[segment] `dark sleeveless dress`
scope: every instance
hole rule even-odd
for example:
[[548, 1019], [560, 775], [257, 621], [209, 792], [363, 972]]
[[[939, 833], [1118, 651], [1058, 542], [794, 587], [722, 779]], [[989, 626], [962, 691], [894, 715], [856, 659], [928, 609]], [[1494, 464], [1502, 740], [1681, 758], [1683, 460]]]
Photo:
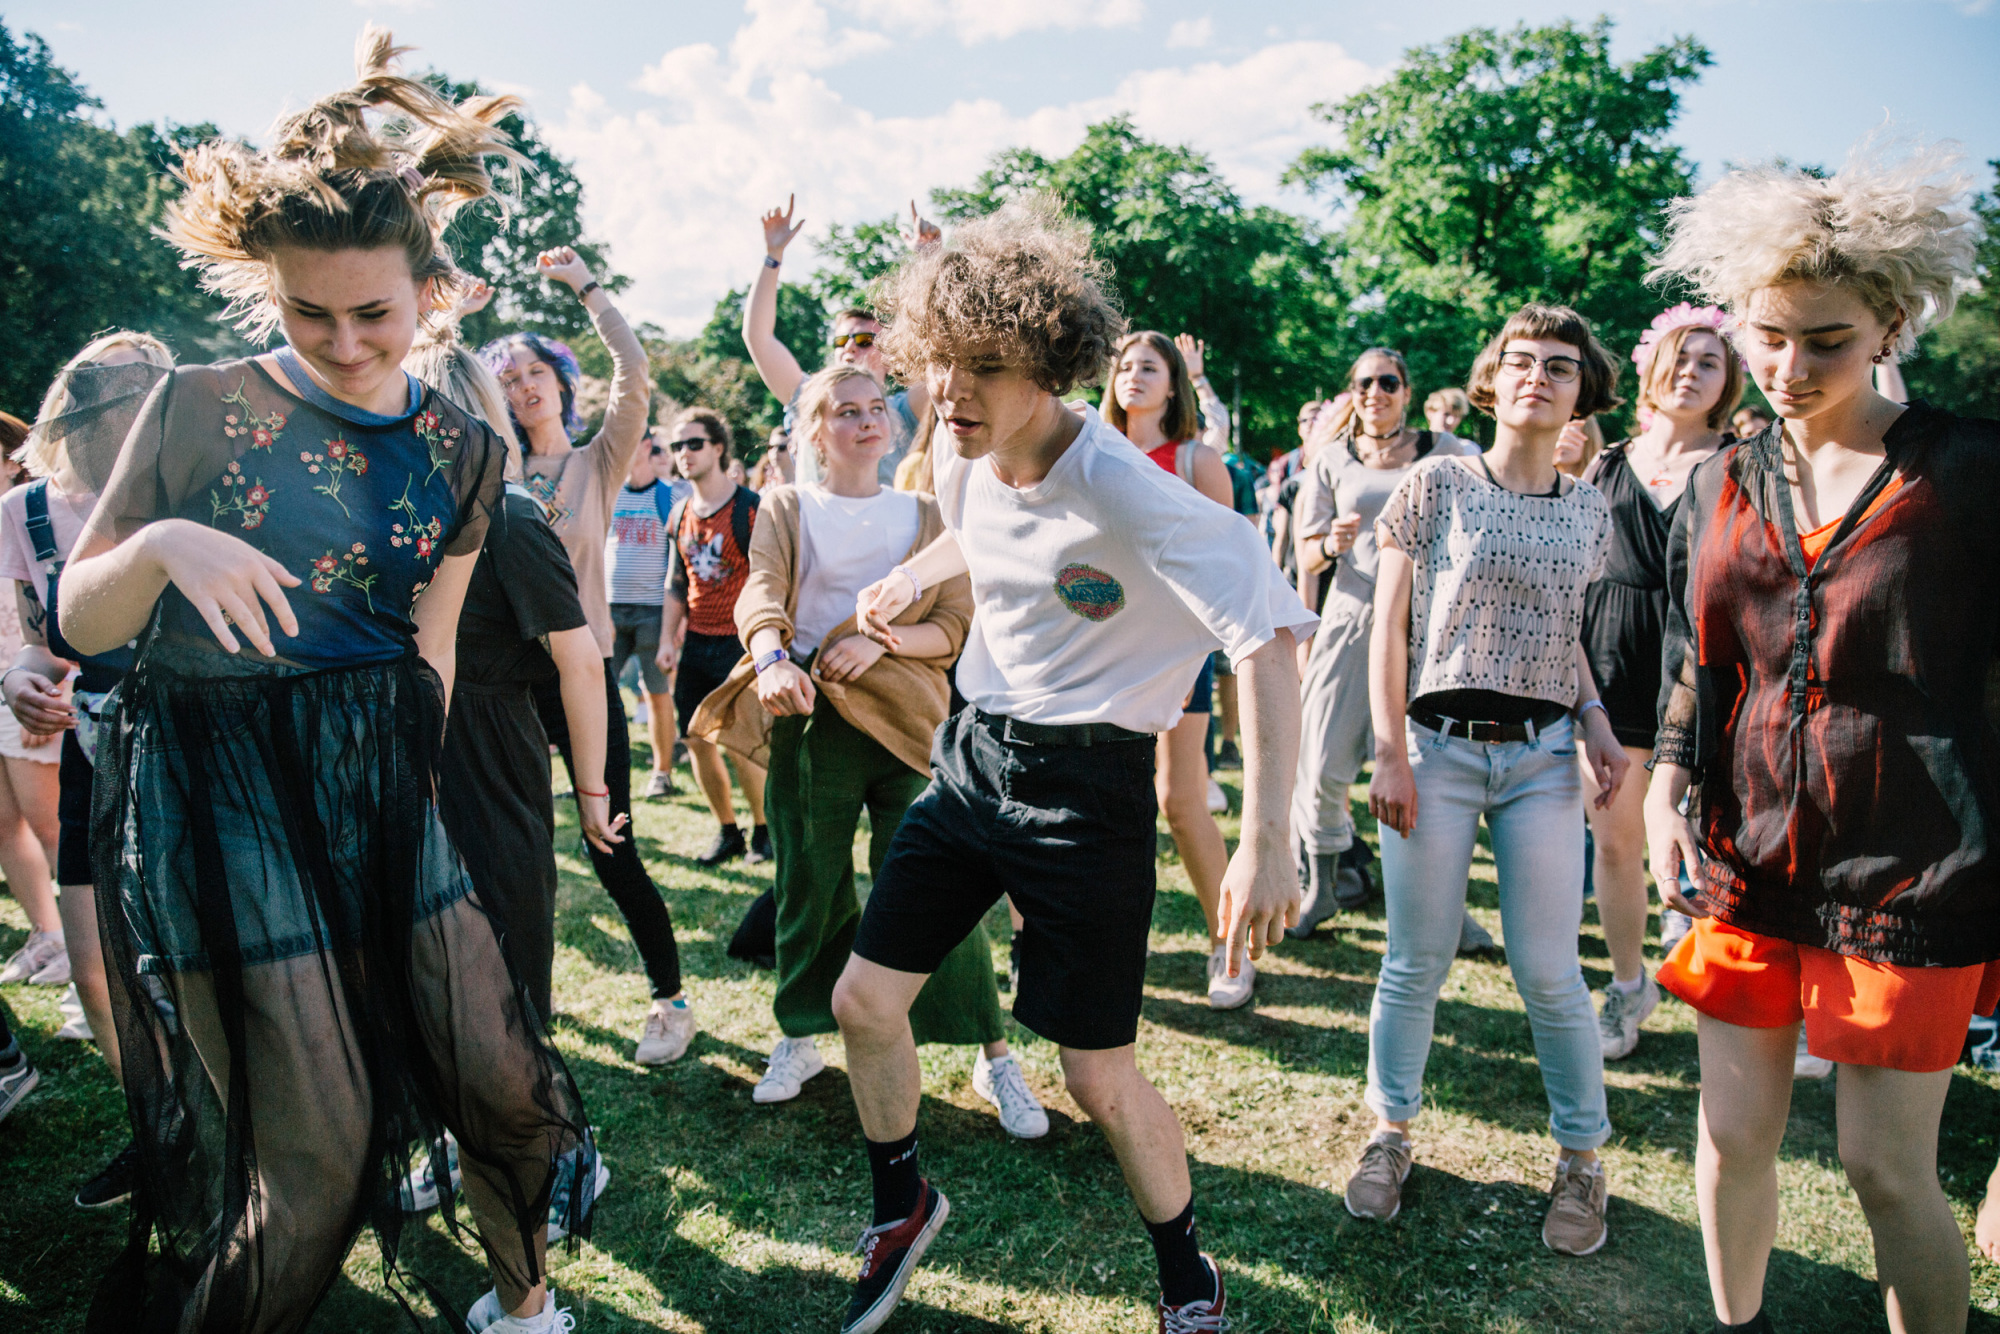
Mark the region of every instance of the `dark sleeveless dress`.
[[1628, 440], [1606, 446], [1585, 472], [1585, 479], [1597, 487], [1611, 506], [1612, 542], [1603, 576], [1587, 587], [1581, 639], [1612, 729], [1620, 744], [1649, 750], [1654, 746], [1661, 681], [1661, 657], [1666, 615], [1666, 548], [1678, 501], [1663, 510], [1657, 506], [1627, 461]]
[[[500, 1203], [475, 1212], [480, 1240], [503, 1283], [528, 1287], [541, 1277], [530, 1239], [545, 1222], [561, 1168], [589, 1147], [583, 1104], [437, 817], [434, 793], [446, 708], [440, 680], [415, 652], [414, 604], [446, 555], [477, 552], [500, 496], [502, 452], [489, 430], [431, 392], [409, 414], [364, 425], [309, 402], [250, 360], [177, 370], [155, 389], [120, 451], [92, 526], [122, 540], [152, 520], [177, 518], [240, 536], [305, 580], [288, 594], [302, 634], [273, 633], [281, 659], [226, 654], [177, 588], [164, 591], [100, 740], [92, 833], [98, 904], [141, 1172], [132, 1244], [99, 1287], [88, 1330], [294, 1331], [304, 1327], [364, 1224], [376, 1229], [393, 1293], [409, 1287], [395, 1260], [403, 1216], [397, 1191], [418, 1145], [443, 1162], [446, 1130], [457, 1138], [464, 1171]], [[442, 1216], [455, 1228], [448, 1180]]]

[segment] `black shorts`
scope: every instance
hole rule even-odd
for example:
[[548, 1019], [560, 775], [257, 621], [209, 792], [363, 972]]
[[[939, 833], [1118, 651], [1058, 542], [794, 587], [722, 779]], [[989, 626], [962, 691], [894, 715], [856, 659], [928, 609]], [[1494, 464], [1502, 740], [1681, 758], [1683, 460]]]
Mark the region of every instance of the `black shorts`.
[[1018, 952], [1020, 975], [1013, 1016], [1030, 1030], [1068, 1049], [1104, 1050], [1134, 1043], [1140, 1013], [1155, 888], [1156, 806], [1153, 737], [1082, 747], [1031, 744], [1007, 738], [1004, 720], [966, 707], [941, 726], [933, 744], [931, 784], [905, 814], [867, 902], [853, 948], [854, 954], [894, 971], [931, 974], [1005, 893], [1024, 917]]
[[690, 631], [686, 634], [674, 681], [674, 702], [681, 734], [687, 736], [692, 717], [707, 696], [722, 685], [744, 655], [743, 647], [738, 637], [710, 635]]
[[[84, 753], [73, 728], [63, 732], [59, 768], [59, 820], [56, 877], [57, 885], [89, 886], [94, 880], [90, 852], [90, 824], [95, 768]], [[109, 728], [111, 721], [108, 717], [102, 725]]]

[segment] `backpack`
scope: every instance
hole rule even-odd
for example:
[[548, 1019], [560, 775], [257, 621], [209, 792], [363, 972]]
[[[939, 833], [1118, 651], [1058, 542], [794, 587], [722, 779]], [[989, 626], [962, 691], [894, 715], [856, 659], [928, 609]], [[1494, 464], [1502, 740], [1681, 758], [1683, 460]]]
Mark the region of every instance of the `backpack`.
[[[738, 551], [747, 559], [750, 551], [751, 534], [754, 517], [760, 498], [756, 492], [739, 484], [729, 503], [732, 535]], [[674, 502], [664, 517], [674, 545], [678, 550], [689, 504], [695, 493], [691, 491], [687, 497]], [[657, 507], [661, 502], [656, 494], [655, 501]]]

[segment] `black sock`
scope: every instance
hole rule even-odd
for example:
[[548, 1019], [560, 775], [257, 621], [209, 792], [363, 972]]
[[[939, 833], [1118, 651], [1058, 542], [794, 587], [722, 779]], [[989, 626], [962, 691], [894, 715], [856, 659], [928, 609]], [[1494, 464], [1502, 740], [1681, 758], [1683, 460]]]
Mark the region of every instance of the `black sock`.
[[866, 1141], [873, 1185], [873, 1224], [878, 1226], [908, 1218], [918, 1206], [920, 1188], [917, 1160], [917, 1136], [914, 1129], [908, 1136], [889, 1142]]
[[726, 838], [733, 836], [738, 838], [742, 837], [739, 825], [733, 821], [720, 825], [720, 832]]
[[1717, 1319], [1715, 1326], [1715, 1331], [1743, 1331], [1747, 1334], [1775, 1334], [1775, 1330], [1766, 1312], [1761, 1311], [1749, 1321], [1738, 1324], [1727, 1324]]
[[1192, 1198], [1187, 1205], [1174, 1219], [1161, 1223], [1146, 1222], [1145, 1226], [1155, 1250], [1163, 1298], [1169, 1307], [1183, 1306], [1190, 1302], [1211, 1299], [1215, 1296], [1215, 1279], [1201, 1255], [1194, 1220]]

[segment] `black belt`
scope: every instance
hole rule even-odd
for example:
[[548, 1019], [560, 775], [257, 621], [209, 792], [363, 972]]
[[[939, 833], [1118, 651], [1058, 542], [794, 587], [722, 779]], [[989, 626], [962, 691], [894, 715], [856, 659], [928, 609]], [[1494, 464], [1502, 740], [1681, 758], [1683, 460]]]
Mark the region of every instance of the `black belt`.
[[1055, 725], [1037, 724], [974, 709], [980, 723], [999, 733], [1005, 741], [1037, 746], [1083, 747], [1154, 740], [1152, 734], [1133, 731], [1110, 723]]
[[1481, 720], [1449, 719], [1425, 709], [1413, 708], [1408, 711], [1408, 718], [1428, 729], [1482, 743], [1530, 742], [1560, 719], [1537, 725], [1531, 722], [1515, 723]]

